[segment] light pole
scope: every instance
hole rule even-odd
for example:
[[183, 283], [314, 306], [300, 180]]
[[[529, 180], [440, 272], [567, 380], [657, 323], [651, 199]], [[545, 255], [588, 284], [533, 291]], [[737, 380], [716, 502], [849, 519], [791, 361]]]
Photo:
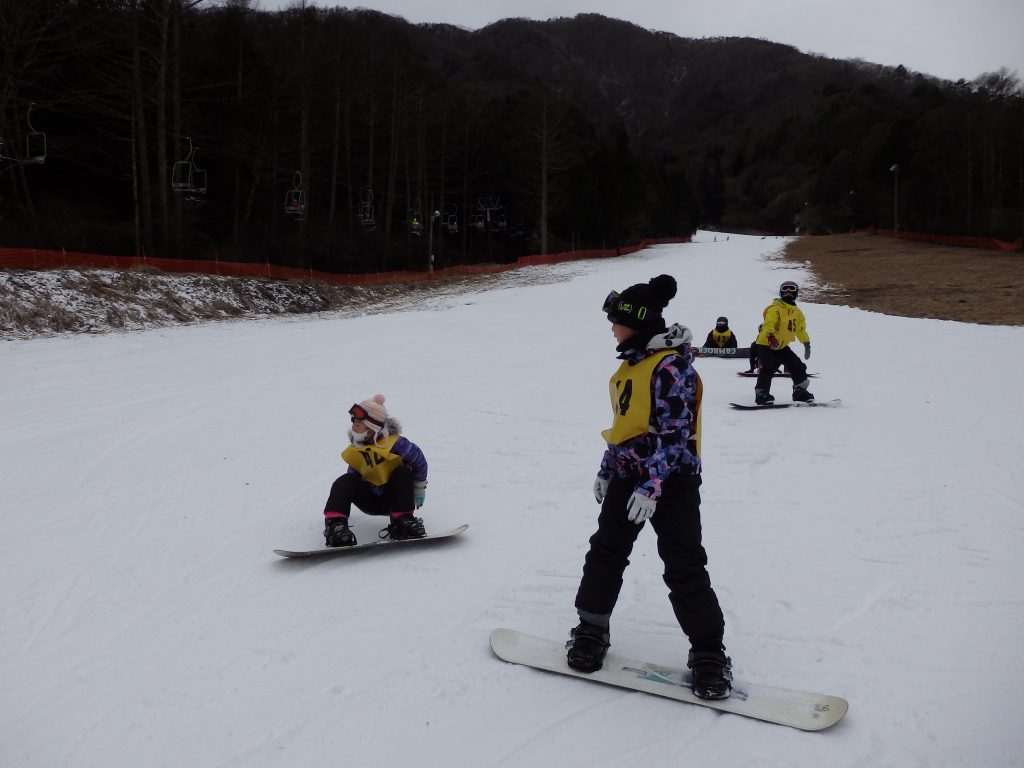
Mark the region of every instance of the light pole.
[[433, 272], [434, 255], [432, 246], [434, 225], [436, 220], [440, 217], [440, 211], [435, 210], [430, 212], [428, 239], [428, 274]]
[[899, 231], [898, 216], [898, 180], [899, 168], [898, 164], [893, 164], [889, 170], [894, 173], [894, 231]]

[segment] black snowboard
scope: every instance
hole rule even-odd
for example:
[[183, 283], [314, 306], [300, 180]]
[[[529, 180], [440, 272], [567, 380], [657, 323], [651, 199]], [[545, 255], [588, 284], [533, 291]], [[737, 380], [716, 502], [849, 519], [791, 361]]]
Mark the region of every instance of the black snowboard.
[[[736, 374], [742, 377], [755, 378], [759, 375], [757, 372], [741, 371]], [[780, 371], [776, 371], [773, 375], [773, 378], [791, 378], [791, 374]], [[811, 378], [819, 376], [816, 373], [807, 373], [807, 377]]]
[[793, 407], [836, 407], [841, 403], [841, 399], [832, 399], [834, 400], [821, 401], [778, 403], [762, 405], [754, 404], [742, 404], [730, 402], [731, 407], [741, 410], [764, 410], [779, 409]]
[[320, 557], [337, 556], [370, 549], [376, 549], [389, 548], [433, 541], [458, 535], [468, 529], [468, 524], [463, 524], [457, 528], [439, 533], [428, 534], [424, 537], [416, 539], [394, 540], [386, 538], [348, 547], [322, 547], [310, 550], [293, 550], [275, 549], [274, 553], [280, 556], [290, 558]]

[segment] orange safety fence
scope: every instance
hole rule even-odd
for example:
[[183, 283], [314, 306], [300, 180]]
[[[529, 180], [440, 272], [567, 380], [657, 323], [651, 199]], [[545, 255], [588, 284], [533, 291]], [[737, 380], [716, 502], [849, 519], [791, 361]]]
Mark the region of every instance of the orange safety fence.
[[192, 273], [239, 277], [253, 277], [283, 280], [304, 280], [346, 285], [430, 279], [439, 276], [495, 273], [526, 266], [557, 263], [575, 260], [612, 257], [636, 252], [651, 245], [689, 243], [690, 237], [646, 239], [637, 244], [620, 248], [577, 250], [552, 254], [524, 256], [509, 264], [493, 264], [458, 265], [425, 272], [400, 271], [369, 273], [341, 274], [258, 263], [140, 257], [122, 257], [61, 250], [22, 249], [0, 248], [0, 268], [41, 270], [71, 268], [95, 268], [125, 270], [141, 267], [150, 267], [171, 273]]
[[923, 233], [875, 229], [873, 233], [882, 236], [920, 242], [935, 244], [1011, 252], [1024, 249], [1024, 240], [1004, 241], [993, 238], [962, 236], [939, 235]]

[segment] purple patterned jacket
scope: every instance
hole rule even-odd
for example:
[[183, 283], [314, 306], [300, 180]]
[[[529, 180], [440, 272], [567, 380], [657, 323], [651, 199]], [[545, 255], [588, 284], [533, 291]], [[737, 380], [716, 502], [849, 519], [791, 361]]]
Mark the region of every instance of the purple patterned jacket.
[[682, 325], [675, 324], [665, 333], [654, 337], [644, 350], [629, 350], [619, 355], [620, 359], [639, 361], [658, 351], [668, 348], [678, 348], [678, 354], [665, 357], [656, 367], [651, 381], [652, 395], [651, 431], [617, 445], [607, 445], [598, 474], [606, 478], [614, 476], [634, 482], [638, 492], [655, 500], [660, 497], [662, 484], [672, 474], [699, 474], [701, 470], [700, 457], [691, 451], [688, 444], [696, 428], [695, 400], [697, 395], [697, 374], [692, 365], [693, 353], [690, 344], [692, 333]]

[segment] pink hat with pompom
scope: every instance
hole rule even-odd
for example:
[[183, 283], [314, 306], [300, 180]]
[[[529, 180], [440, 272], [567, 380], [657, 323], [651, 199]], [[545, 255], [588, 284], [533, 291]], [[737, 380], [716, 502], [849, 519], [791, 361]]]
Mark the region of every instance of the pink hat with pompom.
[[376, 439], [382, 436], [386, 436], [388, 432], [387, 425], [389, 415], [384, 405], [385, 397], [381, 394], [376, 394], [371, 398], [353, 405], [349, 410], [353, 422], [360, 421], [373, 433]]

